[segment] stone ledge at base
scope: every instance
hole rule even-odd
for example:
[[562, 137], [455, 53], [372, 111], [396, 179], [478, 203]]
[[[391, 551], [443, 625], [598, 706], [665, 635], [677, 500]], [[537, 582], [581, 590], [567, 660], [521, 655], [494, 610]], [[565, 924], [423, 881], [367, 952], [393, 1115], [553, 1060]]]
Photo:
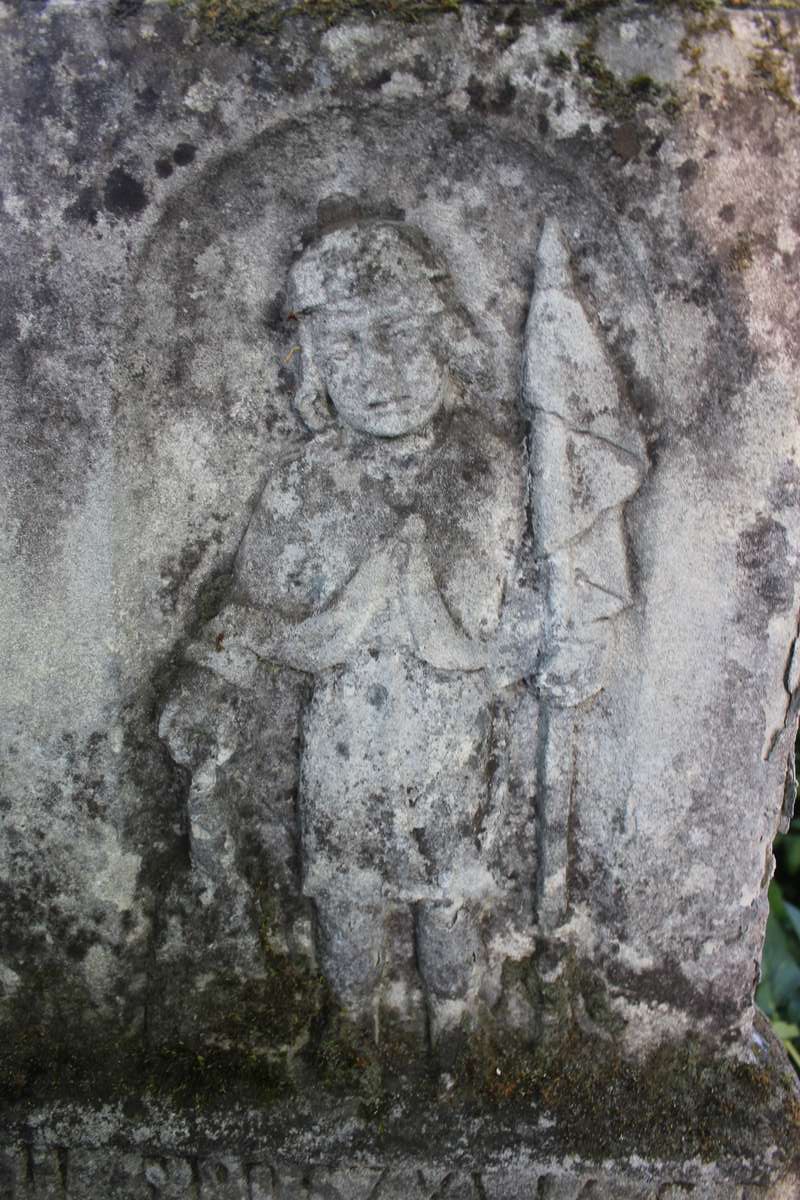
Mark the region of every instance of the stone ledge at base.
[[480, 1171], [421, 1168], [411, 1163], [383, 1166], [379, 1162], [355, 1163], [334, 1168], [322, 1166], [307, 1168], [222, 1154], [201, 1158], [168, 1157], [107, 1148], [72, 1151], [22, 1151], [16, 1161], [10, 1157], [2, 1170], [11, 1172], [9, 1197], [79, 1198], [83, 1200], [184, 1200], [211, 1197], [220, 1200], [438, 1200], [623, 1200], [791, 1200], [798, 1195], [797, 1177], [770, 1184], [738, 1183], [714, 1173], [713, 1177], [687, 1179], [687, 1170], [658, 1172], [662, 1180], [646, 1176], [654, 1170], [652, 1164], [637, 1164], [627, 1181], [601, 1168], [570, 1173], [510, 1156], [508, 1163]]
[[[466, 1145], [450, 1146], [452, 1165], [443, 1151], [438, 1166], [411, 1153], [380, 1156], [376, 1143], [371, 1151], [335, 1165], [271, 1159], [264, 1151], [250, 1153], [223, 1149], [187, 1157], [151, 1146], [147, 1151], [128, 1143], [66, 1148], [32, 1142], [5, 1150], [0, 1159], [0, 1187], [7, 1200], [35, 1197], [47, 1200], [283, 1200], [587, 1200], [795, 1200], [800, 1193], [800, 1174], [782, 1172], [771, 1179], [768, 1167], [742, 1163], [705, 1165], [696, 1161], [660, 1163], [637, 1160], [591, 1164], [553, 1162], [533, 1157], [527, 1148], [498, 1147], [493, 1159], [475, 1170]], [[98, 1124], [112, 1125], [114, 1118], [107, 1111], [93, 1114]], [[224, 1122], [230, 1134], [230, 1117]]]
[[[659, 1111], [666, 1153], [631, 1152], [625, 1116], [613, 1088], [600, 1098], [603, 1109], [619, 1110], [619, 1143], [607, 1131], [587, 1154], [587, 1110], [562, 1111], [558, 1119], [527, 1101], [467, 1103], [442, 1095], [424, 1100], [407, 1083], [366, 1115], [362, 1099], [306, 1094], [261, 1109], [237, 1105], [181, 1109], [158, 1100], [124, 1100], [94, 1106], [58, 1101], [34, 1109], [8, 1108], [0, 1122], [0, 1197], [4, 1200], [496, 1200], [795, 1200], [800, 1196], [800, 1139], [797, 1135], [800, 1089], [774, 1038], [760, 1021], [765, 1037], [757, 1036], [757, 1071], [765, 1099], [757, 1110], [745, 1086], [731, 1104], [731, 1091], [712, 1086], [711, 1094], [728, 1121], [724, 1144], [706, 1144], [701, 1113], [692, 1116], [670, 1096]], [[597, 1119], [606, 1131], [617, 1123]]]
[[46, 1100], [6, 1102], [0, 1111], [0, 1200], [405, 1200], [766, 1200], [797, 1200], [800, 1195], [800, 1083], [768, 1021], [756, 1011], [750, 1040], [725, 1057], [698, 1044], [666, 1045], [637, 1064], [620, 1058], [602, 1040], [574, 1037], [549, 1054], [520, 1048], [512, 1054], [478, 1043], [465, 1046], [452, 1075], [413, 1060], [366, 1058], [338, 1077], [315, 1073], [311, 1059], [277, 1090], [260, 1092], [241, 1076], [214, 1073], [207, 1063], [203, 1087], [196, 1076], [120, 1073], [123, 1091], [102, 1090], [104, 1101], [92, 1100], [100, 1084], [49, 1080]]

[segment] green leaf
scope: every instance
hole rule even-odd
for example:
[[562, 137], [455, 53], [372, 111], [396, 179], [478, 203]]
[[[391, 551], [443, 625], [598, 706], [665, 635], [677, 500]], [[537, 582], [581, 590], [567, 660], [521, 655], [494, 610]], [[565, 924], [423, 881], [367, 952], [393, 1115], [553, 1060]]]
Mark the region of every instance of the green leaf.
[[793, 876], [800, 874], [800, 835], [796, 834], [790, 834], [781, 839], [780, 847], [782, 859], [782, 874]]
[[783, 1041], [800, 1037], [800, 1028], [798, 1025], [786, 1022], [780, 1020], [772, 1021], [772, 1026], [777, 1036]]
[[[800, 909], [784, 899], [783, 905], [785, 915], [796, 937], [800, 940]], [[800, 946], [795, 956], [800, 958]]]
[[782, 890], [781, 886], [777, 879], [773, 879], [770, 883], [768, 889], [768, 899], [771, 916], [773, 914], [780, 920], [783, 916], [783, 908], [784, 904]]
[[768, 919], [762, 966], [763, 978], [768, 982], [776, 1010], [784, 1010], [785, 1014], [793, 1018], [796, 1010], [800, 1008], [800, 964], [797, 960], [800, 951], [795, 938], [789, 936], [784, 930], [775, 914], [771, 912]]
[[777, 1015], [777, 1010], [772, 993], [771, 984], [770, 980], [766, 977], [764, 968], [762, 966], [762, 978], [757, 989], [755, 999], [757, 1005], [766, 1016], [772, 1021]]

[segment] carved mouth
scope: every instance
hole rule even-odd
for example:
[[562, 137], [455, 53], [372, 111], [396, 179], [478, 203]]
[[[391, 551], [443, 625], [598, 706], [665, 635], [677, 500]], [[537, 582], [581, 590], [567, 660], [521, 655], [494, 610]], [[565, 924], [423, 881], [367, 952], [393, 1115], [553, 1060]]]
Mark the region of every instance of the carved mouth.
[[409, 401], [411, 397], [405, 396], [388, 399], [376, 400], [368, 403], [368, 409], [373, 410], [390, 407], [404, 407]]

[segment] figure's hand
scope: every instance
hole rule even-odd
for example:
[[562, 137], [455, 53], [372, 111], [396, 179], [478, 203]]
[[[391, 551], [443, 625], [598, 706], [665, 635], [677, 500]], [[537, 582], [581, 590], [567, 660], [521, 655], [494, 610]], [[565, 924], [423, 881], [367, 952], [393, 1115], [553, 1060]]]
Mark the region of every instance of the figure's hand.
[[544, 612], [541, 594], [532, 587], [526, 578], [514, 575], [509, 583], [498, 626], [490, 646], [489, 678], [494, 690], [499, 690], [527, 678], [536, 677], [539, 668], [543, 639]]
[[[438, 669], [446, 670], [473, 671], [484, 670], [488, 665], [488, 648], [485, 643], [467, 636], [456, 625], [443, 599], [433, 574], [422, 540], [418, 539], [411, 545], [407, 567], [402, 582], [402, 603], [418, 656]], [[424, 532], [425, 527], [420, 518], [409, 518], [407, 525], [412, 521], [419, 521]]]
[[238, 605], [228, 605], [205, 625], [197, 641], [190, 644], [186, 652], [187, 658], [229, 681], [245, 687], [253, 685], [261, 660], [269, 659], [273, 641], [267, 618], [257, 610]]
[[384, 548], [373, 554], [362, 563], [326, 609], [287, 628], [281, 635], [280, 646], [281, 660], [301, 670], [316, 672], [344, 663], [366, 644], [370, 624], [383, 607], [386, 598], [396, 586], [397, 564], [391, 548]]
[[205, 670], [193, 665], [186, 665], [179, 670], [159, 714], [158, 734], [167, 747], [173, 760], [190, 770], [194, 779], [213, 778], [217, 766], [233, 754], [238, 738], [238, 732], [235, 711], [227, 700], [225, 684], [210, 676]]
[[561, 708], [574, 708], [594, 698], [601, 691], [605, 673], [606, 657], [609, 645], [605, 631], [595, 629], [593, 637], [591, 625], [580, 641], [576, 638], [556, 640], [550, 644], [546, 655], [537, 667], [536, 682], [542, 697]]

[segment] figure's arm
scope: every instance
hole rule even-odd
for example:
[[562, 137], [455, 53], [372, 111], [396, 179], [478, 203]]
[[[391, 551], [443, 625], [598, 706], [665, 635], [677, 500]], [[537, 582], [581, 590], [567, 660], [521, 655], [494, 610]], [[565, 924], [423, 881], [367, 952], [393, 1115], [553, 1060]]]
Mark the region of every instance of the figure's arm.
[[424, 545], [425, 526], [421, 518], [414, 516], [406, 521], [397, 544], [404, 552], [405, 561], [401, 599], [417, 655], [436, 668], [444, 670], [474, 671], [487, 669], [489, 649], [486, 643], [470, 638], [459, 630], [446, 606], [434, 577]]
[[260, 665], [276, 661], [276, 650], [279, 639], [280, 619], [265, 611], [241, 604], [231, 604], [226, 606], [210, 621], [205, 625], [199, 637], [186, 648], [186, 658], [231, 682], [246, 686], [254, 681]]
[[378, 552], [362, 563], [326, 608], [305, 618], [293, 619], [274, 609], [267, 610], [240, 604], [230, 604], [205, 626], [201, 638], [190, 646], [187, 653], [190, 658], [218, 674], [235, 682], [247, 682], [264, 662], [314, 673], [345, 662], [362, 642], [365, 630], [385, 596], [392, 565], [388, 552]]
[[498, 690], [535, 674], [541, 651], [543, 620], [543, 599], [537, 587], [530, 543], [526, 538], [507, 586], [498, 625], [492, 639], [471, 638], [459, 629], [446, 606], [435, 580], [424, 546], [424, 526], [418, 517], [409, 519], [401, 532], [408, 547], [406, 569], [404, 573], [403, 603], [417, 652], [425, 660], [438, 669], [466, 671], [486, 670], [493, 689]]

